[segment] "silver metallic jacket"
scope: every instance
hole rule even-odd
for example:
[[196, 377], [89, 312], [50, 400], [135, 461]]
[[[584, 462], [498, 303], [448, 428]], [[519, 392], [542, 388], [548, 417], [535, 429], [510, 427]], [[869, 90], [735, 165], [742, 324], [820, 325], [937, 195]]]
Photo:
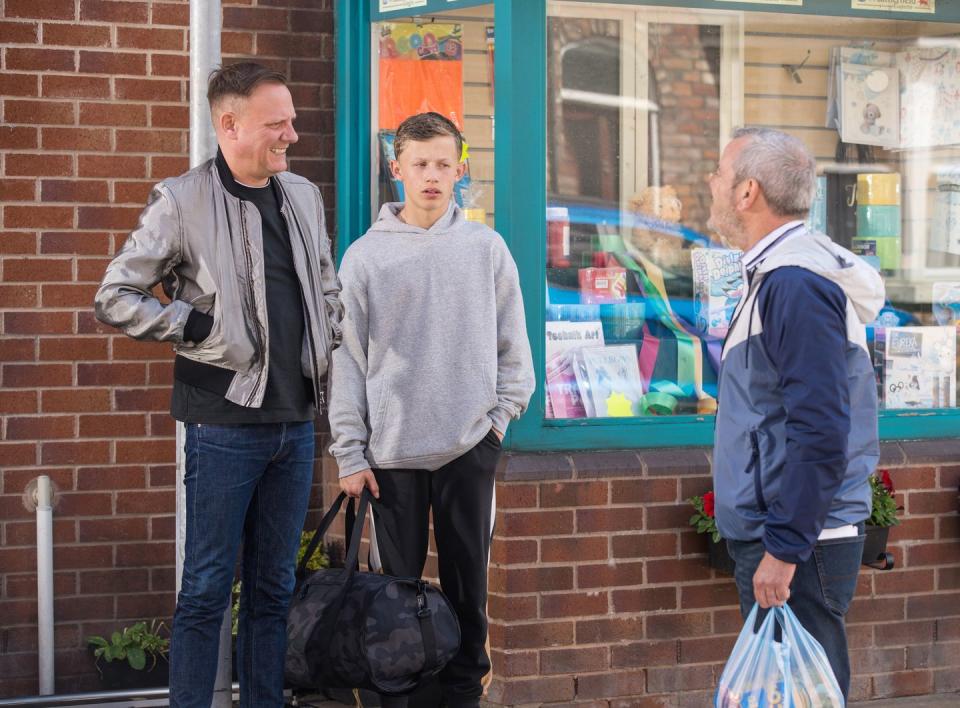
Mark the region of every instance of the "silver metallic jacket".
[[[261, 221], [258, 208], [227, 193], [213, 159], [178, 177], [165, 180], [154, 187], [136, 228], [108, 267], [95, 299], [96, 318], [136, 339], [172, 342], [179, 356], [236, 372], [224, 397], [240, 405], [257, 408], [262, 403], [267, 381], [269, 344]], [[288, 228], [295, 269], [301, 289], [305, 322], [301, 359], [303, 374], [312, 379], [317, 407], [325, 406], [321, 379], [327, 371], [330, 351], [339, 344], [342, 309], [339, 300], [340, 288], [332, 258], [320, 192], [310, 181], [286, 171], [275, 176], [281, 192], [281, 212]], [[193, 308], [214, 317], [210, 335], [200, 343], [184, 342], [184, 327]], [[170, 303], [164, 303], [151, 292], [159, 282]]]

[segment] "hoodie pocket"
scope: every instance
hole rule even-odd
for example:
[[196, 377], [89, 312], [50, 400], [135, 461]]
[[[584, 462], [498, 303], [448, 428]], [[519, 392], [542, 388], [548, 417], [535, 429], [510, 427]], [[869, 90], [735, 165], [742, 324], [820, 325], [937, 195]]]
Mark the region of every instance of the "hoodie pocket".
[[762, 469], [760, 447], [760, 434], [758, 430], [750, 430], [751, 458], [746, 472], [753, 474], [754, 491], [757, 505], [760, 511], [767, 513], [767, 506], [764, 497], [762, 475]]
[[379, 385], [379, 398], [371, 418], [370, 452], [377, 464], [386, 465], [407, 462], [414, 464], [419, 460], [461, 454], [476, 444], [480, 431], [489, 429], [490, 387], [489, 379], [482, 366], [464, 364], [420, 367], [394, 371]]

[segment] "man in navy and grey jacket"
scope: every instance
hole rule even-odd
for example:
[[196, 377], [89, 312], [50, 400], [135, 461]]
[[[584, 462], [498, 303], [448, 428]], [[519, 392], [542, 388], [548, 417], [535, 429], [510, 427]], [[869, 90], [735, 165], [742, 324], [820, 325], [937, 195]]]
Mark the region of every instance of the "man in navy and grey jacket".
[[763, 609], [788, 603], [803, 624], [824, 647], [844, 696], [848, 694], [850, 674], [844, 617], [855, 590], [863, 543], [863, 524], [872, 511], [868, 479], [879, 458], [876, 385], [864, 327], [875, 318], [884, 301], [882, 280], [863, 260], [803, 225], [815, 186], [815, 161], [800, 140], [771, 129], [740, 129], [728, 145], [710, 182], [713, 200], [710, 225], [729, 246], [742, 249], [746, 291], [734, 315], [723, 350], [713, 464], [717, 525], [736, 563], [736, 580], [744, 617], [756, 601]]

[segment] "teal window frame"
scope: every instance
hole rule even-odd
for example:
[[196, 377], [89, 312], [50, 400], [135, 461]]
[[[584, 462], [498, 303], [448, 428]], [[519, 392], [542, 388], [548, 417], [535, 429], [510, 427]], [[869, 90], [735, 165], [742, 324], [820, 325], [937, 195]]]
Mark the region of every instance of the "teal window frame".
[[[371, 23], [392, 17], [424, 14], [480, 5], [493, 5], [496, 31], [495, 83], [495, 195], [497, 227], [517, 261], [538, 385], [525, 416], [511, 425], [504, 446], [517, 451], [554, 451], [708, 445], [713, 442], [714, 416], [675, 416], [658, 418], [549, 420], [545, 418], [544, 361], [545, 312], [546, 194], [546, 174], [546, 0], [428, 0], [424, 6], [380, 13], [378, 1], [338, 0], [336, 18], [337, 44], [336, 126], [338, 261], [351, 242], [363, 234], [370, 225], [371, 85]], [[771, 5], [705, 0], [604, 0], [617, 4], [640, 4], [701, 9], [718, 9], [933, 22], [960, 22], [960, 7], [939, 3], [936, 14], [928, 14], [852, 9], [846, 0], [805, 0], [802, 6]], [[881, 440], [960, 437], [960, 409], [933, 410], [880, 412], [879, 427]]]

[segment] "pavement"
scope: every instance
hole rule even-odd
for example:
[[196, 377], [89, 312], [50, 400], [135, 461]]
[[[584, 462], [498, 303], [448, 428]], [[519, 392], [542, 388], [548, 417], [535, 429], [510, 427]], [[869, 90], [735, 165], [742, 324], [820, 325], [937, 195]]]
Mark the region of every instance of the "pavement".
[[946, 707], [956, 708], [960, 707], [960, 694], [951, 693], [905, 698], [907, 697], [851, 703], [847, 708], [948, 708]]
[[[861, 702], [850, 703], [847, 708], [960, 708], [960, 694], [952, 693], [926, 696], [896, 698]], [[344, 704], [328, 701], [309, 703], [310, 708], [344, 708]]]

